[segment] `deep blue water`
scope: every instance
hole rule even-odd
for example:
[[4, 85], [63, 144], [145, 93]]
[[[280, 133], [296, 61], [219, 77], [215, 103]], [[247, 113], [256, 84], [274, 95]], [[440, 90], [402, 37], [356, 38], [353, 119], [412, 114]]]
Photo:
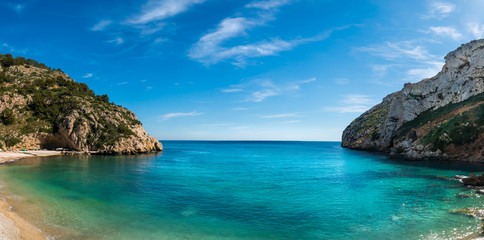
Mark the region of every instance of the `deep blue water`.
[[[483, 207], [484, 199], [474, 193], [473, 189], [463, 187], [459, 182], [449, 179], [452, 175], [484, 172], [484, 165], [431, 162], [408, 162], [390, 159], [382, 155], [342, 149], [337, 142], [217, 142], [195, 141], [165, 141], [163, 154], [128, 156], [57, 157], [25, 160], [0, 168], [0, 179], [6, 184], [5, 191], [17, 197], [12, 198], [18, 212], [31, 218], [57, 239], [289, 239], [313, 240], [332, 239], [455, 239], [480, 230], [480, 221], [470, 217], [453, 214], [450, 210], [467, 207]], [[40, 207], [40, 214], [27, 214]], [[470, 193], [473, 197], [461, 197], [461, 193]]]

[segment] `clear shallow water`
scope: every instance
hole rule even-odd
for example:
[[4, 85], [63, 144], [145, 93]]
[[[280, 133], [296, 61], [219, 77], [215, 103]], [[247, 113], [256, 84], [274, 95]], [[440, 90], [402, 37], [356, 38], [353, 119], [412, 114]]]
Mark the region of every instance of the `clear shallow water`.
[[[16, 210], [25, 215], [32, 211], [31, 205], [41, 207], [42, 218], [33, 220], [41, 221], [51, 234], [58, 234], [59, 239], [304, 239], [455, 239], [480, 230], [480, 221], [469, 217], [449, 213], [451, 209], [484, 206], [484, 197], [461, 198], [458, 193], [474, 193], [457, 182], [443, 177], [484, 171], [484, 165], [456, 164], [432, 162], [407, 162], [391, 160], [384, 156], [342, 149], [338, 143], [322, 142], [200, 142], [166, 141], [164, 154], [132, 156], [57, 157], [25, 160], [0, 168], [0, 180], [6, 183], [5, 191], [22, 197]], [[74, 230], [66, 235], [66, 229]]]

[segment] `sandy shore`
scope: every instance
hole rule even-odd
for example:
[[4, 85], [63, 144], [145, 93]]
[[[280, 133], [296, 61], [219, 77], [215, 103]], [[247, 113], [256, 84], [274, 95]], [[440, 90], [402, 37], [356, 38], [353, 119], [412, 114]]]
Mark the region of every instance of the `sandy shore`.
[[62, 155], [62, 152], [58, 151], [38, 150], [40, 151], [20, 151], [4, 152], [0, 152], [0, 164], [6, 163], [20, 159], [24, 158], [35, 157], [42, 157], [58, 155]]
[[[11, 207], [8, 203], [5, 198], [0, 198], [0, 240], [36, 240], [41, 239], [43, 240], [48, 239], [38, 228], [21, 218], [13, 211]], [[58, 151], [45, 151], [29, 151], [7, 152], [0, 152], [0, 164], [4, 164], [10, 162], [25, 158], [34, 157], [44, 157], [48, 156], [61, 155], [62, 153]]]

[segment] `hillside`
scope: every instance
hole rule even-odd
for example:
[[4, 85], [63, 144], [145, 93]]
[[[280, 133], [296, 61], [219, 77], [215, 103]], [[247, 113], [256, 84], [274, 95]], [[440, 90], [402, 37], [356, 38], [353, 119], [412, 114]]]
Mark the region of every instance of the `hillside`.
[[352, 149], [387, 152], [395, 156], [401, 156], [408, 159], [439, 159], [484, 162], [484, 40], [477, 40], [463, 45], [445, 57], [446, 62], [441, 72], [434, 77], [413, 84], [407, 83], [402, 90], [391, 94], [384, 98], [382, 102], [366, 112], [356, 119], [344, 130], [341, 146]]
[[52, 69], [34, 60], [19, 57], [13, 58], [11, 54], [0, 55], [0, 149], [9, 150], [22, 149], [65, 148], [77, 151], [95, 152], [103, 154], [123, 154], [138, 153], [163, 150], [161, 143], [146, 133], [136, 115], [127, 109], [110, 102], [107, 95], [98, 96], [85, 84], [76, 82], [59, 69]]

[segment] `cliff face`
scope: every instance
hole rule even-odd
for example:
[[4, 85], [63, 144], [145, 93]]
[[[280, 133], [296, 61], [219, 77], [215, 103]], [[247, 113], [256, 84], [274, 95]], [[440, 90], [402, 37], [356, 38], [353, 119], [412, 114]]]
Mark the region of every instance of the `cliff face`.
[[134, 113], [127, 109], [109, 102], [107, 95], [97, 96], [84, 84], [76, 82], [60, 70], [53, 70], [33, 60], [21, 58], [14, 59], [8, 54], [0, 56], [0, 148], [5, 150], [22, 149], [63, 148], [79, 151], [92, 151], [104, 154], [125, 154], [161, 151], [163, 147], [159, 141], [148, 135]]
[[[431, 158], [464, 160], [469, 161], [484, 161], [483, 141], [481, 141], [481, 136], [484, 131], [484, 115], [481, 123], [481, 105], [484, 101], [484, 66], [484, 40], [476, 40], [462, 46], [450, 53], [445, 58], [446, 62], [441, 72], [434, 77], [413, 84], [407, 83], [402, 90], [391, 94], [384, 98], [382, 102], [366, 112], [352, 122], [343, 132], [342, 143], [343, 147], [362, 150], [385, 151], [412, 159]], [[469, 140], [461, 140], [462, 136], [466, 136]], [[474, 131], [472, 136], [467, 132]]]

